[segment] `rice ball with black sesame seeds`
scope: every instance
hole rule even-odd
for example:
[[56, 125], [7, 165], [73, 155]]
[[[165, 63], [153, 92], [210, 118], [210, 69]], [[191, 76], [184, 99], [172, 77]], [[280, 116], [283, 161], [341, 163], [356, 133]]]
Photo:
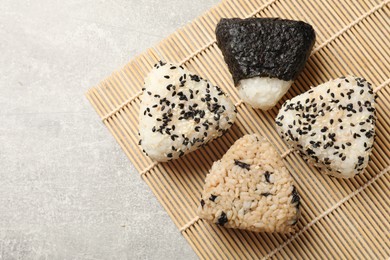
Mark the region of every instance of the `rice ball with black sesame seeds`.
[[276, 119], [277, 129], [280, 135], [292, 148], [297, 150], [309, 163], [317, 167], [323, 173], [342, 178], [350, 178], [362, 172], [368, 164], [374, 141], [376, 116], [375, 111], [375, 97], [371, 84], [362, 78], [351, 76], [346, 76], [324, 83], [284, 103], [279, 112]]
[[293, 183], [293, 179], [284, 164], [281, 157], [269, 141], [257, 134], [244, 136], [235, 142], [221, 159], [215, 162], [206, 178], [198, 211], [199, 217], [215, 224], [229, 228], [237, 228], [257, 232], [274, 232], [287, 233], [295, 230], [295, 226], [300, 216], [300, 197]]
[[140, 139], [139, 143], [142, 147], [143, 151], [151, 158], [157, 161], [166, 161], [175, 159], [197, 149], [208, 142], [220, 136], [233, 125], [236, 117], [236, 110], [234, 105], [229, 98], [219, 87], [215, 86], [208, 81], [178, 65], [166, 63], [160, 61], [154, 67], [145, 79], [139, 114], [139, 133]]

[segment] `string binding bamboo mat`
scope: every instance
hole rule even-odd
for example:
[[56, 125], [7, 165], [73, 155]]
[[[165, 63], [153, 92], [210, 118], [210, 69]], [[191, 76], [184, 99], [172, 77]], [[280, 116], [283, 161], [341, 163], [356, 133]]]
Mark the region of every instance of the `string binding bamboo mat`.
[[[322, 259], [326, 258], [345, 259], [382, 259], [390, 257], [390, 150], [390, 108], [390, 78], [390, 18], [389, 1], [354, 1], [324, 0], [320, 1], [302, 0], [296, 1], [258, 0], [225, 0], [184, 28], [177, 31], [157, 45], [135, 58], [122, 69], [113, 73], [108, 79], [88, 91], [87, 96], [102, 120], [168, 213], [182, 234], [188, 241], [199, 257], [204, 259], [277, 258]], [[282, 103], [314, 86], [326, 81], [347, 74], [352, 74], [364, 77], [374, 85], [377, 96], [377, 117], [376, 140], [370, 162], [364, 173], [352, 179], [342, 180], [319, 174], [315, 168], [309, 167], [299, 155], [289, 150], [274, 129], [274, 119]], [[296, 232], [288, 235], [257, 233], [222, 228], [207, 223], [196, 216], [196, 210], [205, 176], [214, 161], [220, 158], [235, 141], [244, 134], [258, 132], [269, 139], [283, 156], [285, 163], [292, 175], [302, 199], [302, 215]], [[224, 136], [210, 143], [204, 148], [177, 160], [166, 163], [157, 163], [144, 156], [139, 148], [137, 135], [139, 100], [144, 77], [156, 62], [161, 59], [181, 64], [217, 85], [229, 93], [238, 110], [237, 122]], [[316, 44], [304, 70], [278, 106], [267, 112], [253, 109], [240, 101], [220, 52], [216, 45], [214, 32], [215, 26], [221, 17], [253, 17], [279, 17], [306, 21], [313, 25], [317, 34]]]

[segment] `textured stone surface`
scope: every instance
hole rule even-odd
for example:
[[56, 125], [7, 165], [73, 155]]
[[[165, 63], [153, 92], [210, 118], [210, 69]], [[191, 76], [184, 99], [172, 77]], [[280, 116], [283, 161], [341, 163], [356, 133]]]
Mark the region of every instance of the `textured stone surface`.
[[126, 63], [130, 59], [217, 3], [217, 0], [185, 1], [138, 1], [114, 0], [110, 1], [48, 1], [23, 1], [3, 0], [0, 7], [0, 67], [0, 184], [0, 259], [127, 259], [131, 258], [152, 259], [194, 259], [196, 256], [152, 193], [138, 175], [113, 138], [102, 124], [84, 96], [86, 90]]

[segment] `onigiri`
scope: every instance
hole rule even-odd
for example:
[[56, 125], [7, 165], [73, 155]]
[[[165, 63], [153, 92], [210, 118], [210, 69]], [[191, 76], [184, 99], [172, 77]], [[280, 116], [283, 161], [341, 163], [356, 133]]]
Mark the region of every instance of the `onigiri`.
[[232, 18], [230, 19], [222, 18], [216, 28], [216, 33], [217, 43], [222, 52], [225, 60], [231, 73], [241, 99], [255, 108], [259, 108], [265, 110], [271, 109], [288, 90], [296, 78], [303, 69], [308, 58], [315, 41], [315, 33], [313, 27], [306, 22], [274, 18], [250, 18], [246, 19]]
[[219, 87], [215, 86], [210, 82], [178, 65], [167, 63], [160, 61], [154, 67], [145, 79], [139, 114], [139, 142], [145, 154], [157, 161], [166, 161], [175, 159], [197, 149], [208, 142], [220, 136], [233, 125], [236, 117], [236, 110], [234, 105], [226, 94]]
[[275, 232], [286, 233], [294, 231], [300, 216], [300, 197], [297, 189], [293, 183], [293, 179], [276, 150], [265, 138], [257, 134], [253, 134], [244, 136], [235, 142], [221, 159], [215, 162], [206, 178], [198, 211], [199, 217], [218, 225], [229, 228], [237, 228], [257, 232]]
[[323, 173], [342, 178], [350, 178], [363, 172], [368, 163], [374, 142], [376, 117], [375, 98], [371, 84], [363, 78], [352, 76], [345, 76], [322, 84], [284, 103], [279, 112], [276, 119], [277, 129], [280, 135], [292, 148], [297, 150], [310, 164], [316, 166]]

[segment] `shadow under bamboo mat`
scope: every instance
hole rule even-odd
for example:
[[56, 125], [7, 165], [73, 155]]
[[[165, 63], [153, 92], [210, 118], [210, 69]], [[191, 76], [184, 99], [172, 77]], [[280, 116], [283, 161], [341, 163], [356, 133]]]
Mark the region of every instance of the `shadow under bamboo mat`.
[[[108, 79], [88, 91], [87, 96], [97, 113], [166, 210], [182, 234], [201, 259], [276, 258], [295, 258], [384, 259], [390, 257], [390, 134], [390, 88], [390, 19], [389, 0], [355, 1], [324, 0], [320, 1], [302, 0], [297, 1], [257, 0], [226, 0], [131, 61], [122, 69], [113, 73]], [[288, 148], [275, 131], [274, 119], [282, 103], [318, 84], [346, 74], [352, 74], [363, 77], [372, 83], [377, 94], [377, 118], [376, 137], [371, 160], [365, 171], [357, 177], [346, 180], [333, 178], [319, 173], [317, 169], [308, 166], [304, 160], [294, 152], [289, 153]], [[197, 217], [196, 212], [204, 179], [213, 162], [219, 159], [238, 138], [245, 134], [254, 132], [266, 136], [284, 156], [284, 160], [294, 179], [302, 200], [302, 215], [296, 232], [290, 235], [257, 233], [222, 228], [207, 223]], [[237, 106], [238, 114], [236, 122], [226, 134], [204, 147], [177, 160], [166, 163], [157, 163], [144, 156], [138, 144], [138, 114], [143, 78], [159, 59], [182, 64], [190, 70], [209, 80], [226, 91]], [[255, 110], [240, 101], [230, 75], [215, 41], [214, 27], [221, 17], [277, 17], [307, 21], [314, 26], [317, 36], [316, 43], [304, 70], [285, 96], [274, 109], [266, 112]]]

